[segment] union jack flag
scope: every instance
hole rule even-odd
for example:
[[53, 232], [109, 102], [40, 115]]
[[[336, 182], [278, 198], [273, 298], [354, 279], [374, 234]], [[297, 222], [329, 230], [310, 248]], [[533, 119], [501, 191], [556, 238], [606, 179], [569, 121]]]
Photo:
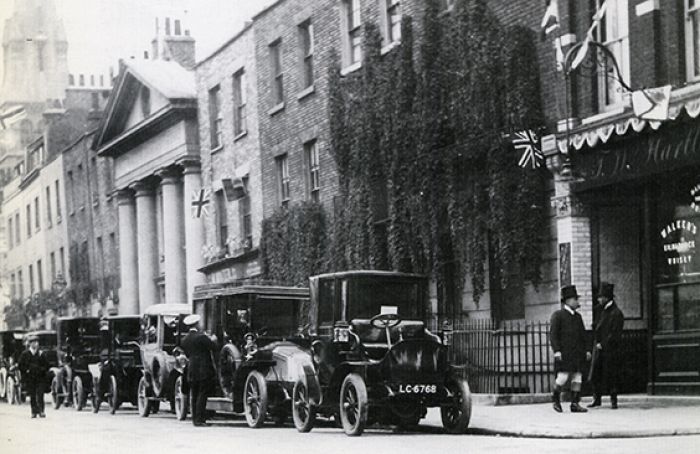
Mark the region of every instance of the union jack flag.
[[529, 129], [527, 130], [515, 132], [512, 139], [512, 143], [515, 149], [522, 152], [518, 165], [523, 168], [527, 167], [529, 163], [534, 170], [540, 167], [544, 160], [544, 156], [540, 148], [540, 141], [537, 133]]
[[192, 196], [192, 218], [199, 218], [203, 215], [208, 217], [208, 205], [210, 202], [210, 192], [207, 188], [193, 191]]

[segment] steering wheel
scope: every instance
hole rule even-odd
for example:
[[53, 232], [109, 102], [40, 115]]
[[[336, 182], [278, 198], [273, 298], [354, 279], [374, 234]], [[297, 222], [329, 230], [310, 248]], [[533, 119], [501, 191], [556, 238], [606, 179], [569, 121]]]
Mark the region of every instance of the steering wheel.
[[375, 316], [370, 320], [370, 324], [374, 327], [379, 329], [383, 329], [390, 328], [397, 326], [402, 321], [397, 314], [380, 314]]

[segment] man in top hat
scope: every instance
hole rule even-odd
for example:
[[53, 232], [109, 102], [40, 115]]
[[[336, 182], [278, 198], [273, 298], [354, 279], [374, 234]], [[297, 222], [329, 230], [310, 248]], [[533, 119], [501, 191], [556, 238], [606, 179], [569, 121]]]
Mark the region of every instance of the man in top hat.
[[562, 412], [560, 397], [562, 388], [570, 381], [572, 397], [570, 409], [572, 413], [587, 412], [587, 410], [579, 405], [582, 380], [582, 374], [586, 367], [586, 363], [590, 358], [590, 352], [586, 351], [585, 328], [581, 315], [577, 311], [579, 304], [579, 297], [575, 285], [569, 285], [561, 288], [561, 297], [563, 308], [555, 312], [551, 318], [550, 342], [554, 352], [556, 376], [552, 399], [554, 411]]
[[616, 304], [614, 298], [614, 285], [603, 281], [600, 286], [599, 293], [597, 298], [600, 310], [600, 314], [594, 330], [594, 360], [592, 365], [589, 380], [593, 383], [594, 400], [588, 407], [596, 407], [601, 405], [602, 394], [607, 391], [610, 395], [612, 409], [618, 409], [617, 393], [622, 364], [620, 352], [620, 343], [624, 322], [623, 314]]
[[215, 374], [213, 356], [216, 346], [210, 337], [199, 330], [200, 315], [193, 314], [188, 316], [183, 320], [184, 324], [190, 327], [188, 334], [182, 339], [181, 346], [189, 361], [187, 368], [192, 407], [193, 422], [194, 426], [206, 426], [206, 408], [207, 398], [214, 384]]
[[37, 336], [33, 335], [28, 340], [29, 344], [29, 348], [20, 355], [19, 362], [23, 385], [30, 397], [32, 419], [38, 416], [45, 418], [44, 407], [44, 393], [49, 365], [44, 352], [39, 349], [39, 341]]

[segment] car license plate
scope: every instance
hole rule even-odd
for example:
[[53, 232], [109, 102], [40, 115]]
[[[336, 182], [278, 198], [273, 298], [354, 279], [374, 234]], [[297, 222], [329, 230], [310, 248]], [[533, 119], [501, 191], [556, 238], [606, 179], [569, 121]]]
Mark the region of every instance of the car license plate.
[[399, 384], [398, 394], [433, 394], [437, 393], [437, 385], [415, 384]]

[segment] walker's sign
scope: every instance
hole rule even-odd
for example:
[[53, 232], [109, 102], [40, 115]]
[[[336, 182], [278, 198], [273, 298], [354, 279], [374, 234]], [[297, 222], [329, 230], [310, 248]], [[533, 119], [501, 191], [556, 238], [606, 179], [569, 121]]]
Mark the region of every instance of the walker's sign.
[[688, 220], [681, 219], [673, 221], [664, 227], [660, 233], [662, 239], [664, 255], [668, 266], [686, 264], [691, 263], [696, 248], [695, 239], [698, 230], [696, 224]]
[[601, 186], [646, 175], [658, 173], [693, 164], [700, 164], [700, 126], [688, 123], [683, 123], [672, 127], [664, 126], [660, 130], [643, 135], [638, 138], [612, 144], [607, 144], [594, 149], [580, 151], [574, 154], [572, 158], [575, 171], [584, 179], [575, 186], [579, 190]]

